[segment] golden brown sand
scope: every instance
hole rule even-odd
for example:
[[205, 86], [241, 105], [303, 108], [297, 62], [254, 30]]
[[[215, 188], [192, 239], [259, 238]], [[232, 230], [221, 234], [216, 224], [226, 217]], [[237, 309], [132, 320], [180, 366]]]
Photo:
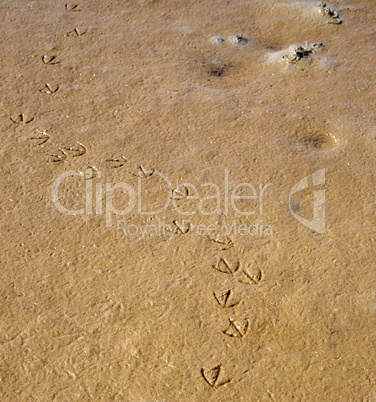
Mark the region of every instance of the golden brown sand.
[[[92, 0], [79, 2], [2, 0], [1, 8], [1, 157], [0, 397], [1, 401], [266, 401], [376, 401], [375, 143], [376, 15], [374, 0], [341, 0], [330, 6], [337, 10], [343, 24], [330, 24], [317, 13], [317, 2], [263, 1]], [[312, 198], [325, 190], [325, 230], [313, 230], [297, 221], [296, 216], [312, 221]], [[289, 196], [292, 187], [306, 176], [308, 188]], [[313, 194], [316, 171], [325, 172], [325, 180]], [[83, 212], [69, 216], [59, 207]], [[72, 172], [56, 188], [64, 172]], [[252, 197], [231, 200], [231, 194]], [[158, 213], [168, 198], [170, 205]]]

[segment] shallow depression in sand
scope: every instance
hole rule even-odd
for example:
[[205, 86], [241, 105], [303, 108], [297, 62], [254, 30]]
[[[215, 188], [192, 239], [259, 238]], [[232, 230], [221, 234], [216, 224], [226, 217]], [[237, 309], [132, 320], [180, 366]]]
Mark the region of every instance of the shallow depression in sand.
[[322, 123], [315, 123], [302, 118], [293, 118], [289, 119], [281, 125], [281, 134], [280, 143], [285, 147], [295, 150], [322, 151], [327, 151], [336, 149], [340, 144], [340, 137], [338, 133], [334, 131], [332, 127], [328, 124]]

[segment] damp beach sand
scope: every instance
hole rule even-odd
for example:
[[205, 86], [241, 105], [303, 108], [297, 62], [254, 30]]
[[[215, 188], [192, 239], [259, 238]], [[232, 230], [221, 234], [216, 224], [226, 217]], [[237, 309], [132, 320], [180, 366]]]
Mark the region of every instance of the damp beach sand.
[[376, 347], [375, 154], [376, 11], [374, 0], [340, 0], [333, 2], [254, 0], [245, 1], [99, 0], [68, 2], [2, 0], [0, 8], [1, 21], [0, 198], [1, 257], [0, 286], [0, 401], [265, 401], [315, 401], [376, 400]]

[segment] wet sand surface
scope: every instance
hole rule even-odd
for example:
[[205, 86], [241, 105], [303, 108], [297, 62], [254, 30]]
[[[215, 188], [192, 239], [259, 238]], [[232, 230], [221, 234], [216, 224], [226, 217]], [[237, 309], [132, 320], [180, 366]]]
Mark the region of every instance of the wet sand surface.
[[[2, 25], [1, 44], [0, 119], [1, 129], [0, 166], [1, 271], [0, 290], [0, 399], [4, 401], [92, 400], [119, 401], [289, 401], [376, 400], [375, 144], [376, 10], [373, 0], [338, 1], [330, 6], [338, 11], [342, 24], [330, 23], [316, 11], [317, 2], [267, 1], [85, 1], [79, 2], [2, 0], [0, 7]], [[326, 199], [325, 230], [312, 230], [297, 220], [296, 215], [312, 220], [315, 177], [311, 173], [325, 172], [318, 187]], [[226, 195], [240, 183], [252, 183], [258, 197], [226, 205]], [[78, 213], [70, 216], [57, 208], [52, 189], [64, 172], [71, 172], [58, 187], [59, 204]], [[308, 188], [289, 196], [294, 185], [308, 176]], [[110, 214], [110, 191], [114, 209], [128, 211], [127, 215]], [[241, 187], [238, 194], [253, 195], [251, 186]], [[129, 190], [111, 188], [117, 183], [127, 183]], [[183, 186], [186, 181], [198, 187], [198, 201], [192, 187]], [[220, 192], [221, 203], [212, 196]], [[197, 211], [189, 216], [180, 212]]]

